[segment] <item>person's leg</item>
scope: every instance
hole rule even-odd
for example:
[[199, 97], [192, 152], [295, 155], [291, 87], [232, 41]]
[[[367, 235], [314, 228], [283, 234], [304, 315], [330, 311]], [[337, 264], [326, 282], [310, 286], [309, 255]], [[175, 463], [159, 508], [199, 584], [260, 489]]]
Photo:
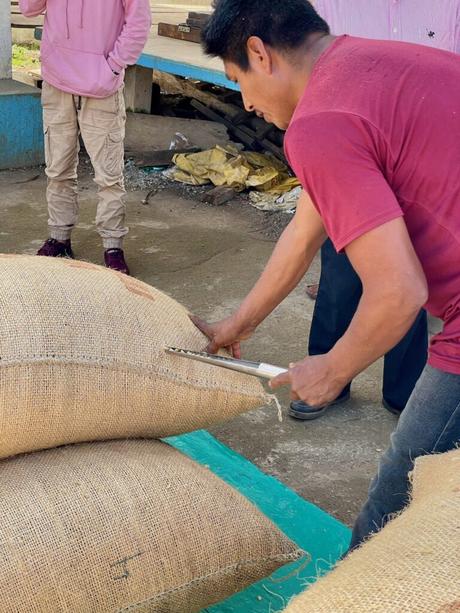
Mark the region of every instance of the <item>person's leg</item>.
[[44, 127], [47, 186], [47, 198], [49, 217], [48, 223], [50, 239], [62, 243], [70, 240], [71, 232], [77, 221], [78, 213], [77, 184], [77, 172], [79, 145], [78, 134], [77, 113], [73, 96], [53, 87], [44, 81], [42, 92], [43, 121]]
[[102, 239], [107, 261], [107, 254], [124, 256], [122, 251], [124, 237], [128, 232], [125, 222], [126, 208], [123, 199], [125, 193], [123, 173], [124, 165], [124, 141], [126, 116], [123, 90], [120, 90], [106, 99], [83, 98], [79, 115], [80, 127], [84, 143], [91, 160], [95, 173], [95, 181], [99, 187], [96, 223], [97, 229]]
[[[321, 250], [321, 273], [319, 287], [310, 332], [308, 350], [309, 355], [317, 355], [329, 352], [347, 329], [354, 315], [362, 293], [362, 284], [345, 254], [337, 254], [331, 241], [327, 239]], [[299, 419], [314, 419], [324, 413], [325, 409], [315, 409], [299, 400], [291, 403], [289, 412], [290, 416]], [[338, 397], [339, 402], [347, 399], [350, 391], [349, 384]]]
[[379, 531], [392, 516], [403, 509], [409, 501], [409, 473], [413, 468], [415, 459], [419, 456], [434, 453], [446, 452], [456, 447], [460, 441], [460, 375], [451, 374], [426, 366], [400, 418], [396, 429], [391, 437], [390, 446], [381, 459], [377, 475], [372, 482], [369, 491], [368, 499], [357, 519], [353, 531], [350, 549], [357, 547], [371, 534]]
[[426, 311], [422, 310], [411, 328], [404, 338], [385, 356], [383, 379], [383, 403], [391, 412], [400, 413], [404, 408], [426, 364], [428, 348], [428, 328]]
[[330, 351], [347, 330], [358, 306], [362, 293], [362, 285], [360, 280], [345, 254], [338, 254], [329, 238], [324, 244], [321, 250], [321, 272], [319, 288], [314, 310], [309, 339], [308, 350], [309, 355], [320, 355]]

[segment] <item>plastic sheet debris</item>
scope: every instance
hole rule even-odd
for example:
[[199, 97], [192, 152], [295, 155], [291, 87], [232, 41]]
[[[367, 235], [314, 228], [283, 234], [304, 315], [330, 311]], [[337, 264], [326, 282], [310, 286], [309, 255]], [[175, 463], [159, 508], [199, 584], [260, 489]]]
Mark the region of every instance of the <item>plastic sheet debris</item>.
[[173, 150], [193, 148], [193, 147], [188, 138], [180, 132], [176, 132], [169, 145], [169, 150]]
[[298, 180], [290, 175], [287, 166], [275, 158], [265, 154], [252, 152], [240, 151], [234, 144], [230, 143], [224, 147], [219, 145], [212, 149], [197, 153], [175, 155], [173, 159], [175, 166], [170, 174], [174, 180], [193, 185], [205, 185], [210, 183], [216, 186], [227, 186], [239, 191], [251, 189], [279, 196], [300, 185]]
[[288, 213], [294, 213], [296, 209], [298, 200], [300, 196], [302, 189], [299, 185], [281, 196], [268, 192], [257, 192], [253, 191], [248, 195], [252, 206], [260, 210], [267, 211], [280, 211]]

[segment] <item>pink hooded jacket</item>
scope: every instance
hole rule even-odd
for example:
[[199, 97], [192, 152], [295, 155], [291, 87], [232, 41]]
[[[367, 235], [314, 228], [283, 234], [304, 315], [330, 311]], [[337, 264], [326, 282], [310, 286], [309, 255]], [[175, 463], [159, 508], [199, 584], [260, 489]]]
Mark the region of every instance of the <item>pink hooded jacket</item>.
[[150, 0], [76, 0], [19, 0], [20, 9], [24, 16], [32, 17], [45, 12], [45, 20], [41, 48], [42, 78], [55, 87], [71, 94], [98, 98], [104, 98], [110, 96], [121, 87], [126, 66], [136, 62], [143, 49], [149, 34], [151, 23]]

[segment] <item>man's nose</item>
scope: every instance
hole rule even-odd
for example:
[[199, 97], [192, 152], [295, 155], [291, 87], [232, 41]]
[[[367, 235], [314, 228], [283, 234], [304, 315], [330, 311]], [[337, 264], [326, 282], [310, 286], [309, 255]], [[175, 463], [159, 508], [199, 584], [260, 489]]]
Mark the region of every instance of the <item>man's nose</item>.
[[252, 112], [254, 111], [254, 107], [244, 95], [243, 93], [242, 95], [243, 103], [246, 111], [248, 112]]

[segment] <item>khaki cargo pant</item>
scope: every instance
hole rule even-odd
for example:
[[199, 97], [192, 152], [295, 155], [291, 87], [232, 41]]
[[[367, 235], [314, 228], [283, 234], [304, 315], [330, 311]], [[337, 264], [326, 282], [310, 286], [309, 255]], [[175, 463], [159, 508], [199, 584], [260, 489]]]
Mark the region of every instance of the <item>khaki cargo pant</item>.
[[124, 157], [124, 141], [126, 116], [123, 89], [104, 99], [75, 96], [60, 90], [43, 81], [42, 99], [45, 146], [46, 174], [48, 178], [47, 197], [49, 218], [48, 222], [50, 236], [58, 240], [66, 240], [70, 238], [71, 232], [78, 221], [77, 173], [80, 132], [94, 169], [95, 181], [98, 186], [98, 202], [96, 220], [96, 227], [103, 240], [104, 249], [121, 248], [123, 238], [128, 232], [125, 222], [126, 211], [123, 197], [125, 193], [123, 177]]

